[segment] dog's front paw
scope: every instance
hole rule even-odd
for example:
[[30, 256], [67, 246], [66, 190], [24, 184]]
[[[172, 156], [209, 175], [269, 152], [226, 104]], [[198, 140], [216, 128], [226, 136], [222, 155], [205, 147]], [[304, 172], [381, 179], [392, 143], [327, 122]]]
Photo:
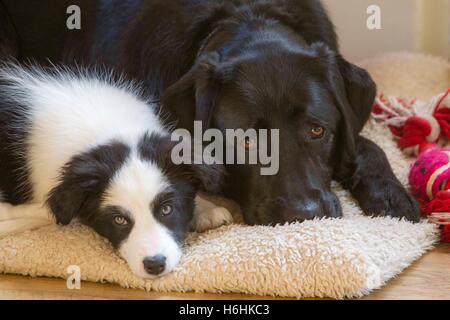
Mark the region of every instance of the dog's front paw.
[[200, 214], [197, 216], [195, 216], [193, 224], [193, 230], [197, 232], [203, 232], [207, 230], [216, 228], [233, 222], [233, 218], [228, 210], [223, 207], [216, 207], [205, 213]]
[[369, 183], [360, 183], [354, 188], [352, 192], [365, 214], [377, 216], [389, 216], [403, 218], [417, 223], [420, 219], [420, 209], [417, 202], [409, 192], [397, 181], [390, 179], [382, 179], [384, 180], [372, 181]]
[[233, 222], [233, 218], [231, 214], [227, 209], [223, 207], [219, 207], [210, 202], [200, 198], [197, 198], [197, 204], [195, 209], [194, 214], [193, 220], [191, 226], [191, 230], [198, 232], [203, 232], [207, 230], [216, 228]]

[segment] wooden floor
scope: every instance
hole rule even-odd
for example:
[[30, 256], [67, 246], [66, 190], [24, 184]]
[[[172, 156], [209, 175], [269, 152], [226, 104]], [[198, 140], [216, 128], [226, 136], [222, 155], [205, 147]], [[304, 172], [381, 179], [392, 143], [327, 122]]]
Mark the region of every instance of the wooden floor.
[[[80, 290], [67, 290], [65, 280], [44, 278], [33, 278], [10, 275], [0, 275], [0, 299], [256, 299], [274, 299], [270, 297], [231, 294], [163, 294], [138, 290], [124, 289], [114, 285], [83, 282]], [[424, 256], [383, 288], [376, 291], [363, 299], [443, 299], [450, 300], [450, 245], [441, 245]]]

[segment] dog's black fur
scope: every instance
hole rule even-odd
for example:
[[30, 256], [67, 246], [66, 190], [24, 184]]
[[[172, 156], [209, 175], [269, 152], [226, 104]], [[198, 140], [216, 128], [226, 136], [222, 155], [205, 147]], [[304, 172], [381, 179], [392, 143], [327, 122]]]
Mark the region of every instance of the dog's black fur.
[[[103, 64], [124, 72], [129, 77], [143, 81], [149, 92], [162, 99], [164, 109], [180, 127], [192, 129], [193, 120], [203, 120], [203, 128], [280, 128], [280, 172], [274, 176], [260, 176], [258, 165], [229, 165], [224, 194], [240, 202], [248, 223], [272, 223], [307, 219], [317, 216], [341, 216], [341, 208], [330, 188], [331, 179], [337, 180], [350, 190], [367, 214], [396, 216], [419, 221], [419, 206], [395, 177], [382, 150], [359, 134], [369, 115], [376, 91], [374, 82], [366, 71], [348, 62], [340, 55], [333, 27], [319, 0], [238, 1], [194, 0], [168, 0], [54, 1], [2, 0], [11, 19], [18, 33], [20, 51], [18, 57], [86, 64]], [[70, 31], [65, 28], [66, 9], [69, 4], [79, 4], [82, 14], [82, 30]], [[320, 137], [311, 133], [325, 129]]]

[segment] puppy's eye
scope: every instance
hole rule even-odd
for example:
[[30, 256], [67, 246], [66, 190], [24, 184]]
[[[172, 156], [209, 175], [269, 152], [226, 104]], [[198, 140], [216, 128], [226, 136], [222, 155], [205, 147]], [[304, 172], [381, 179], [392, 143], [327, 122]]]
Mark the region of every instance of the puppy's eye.
[[173, 210], [173, 207], [171, 205], [167, 204], [162, 206], [160, 211], [162, 216], [166, 216], [171, 214]]
[[313, 125], [310, 130], [310, 136], [315, 139], [322, 138], [324, 135], [326, 130], [325, 129], [325, 128], [319, 125]]
[[117, 215], [113, 218], [114, 223], [118, 225], [123, 226], [128, 224], [128, 220], [123, 216]]
[[248, 151], [256, 147], [257, 143], [256, 140], [249, 137], [245, 137], [243, 141], [243, 145], [246, 150]]

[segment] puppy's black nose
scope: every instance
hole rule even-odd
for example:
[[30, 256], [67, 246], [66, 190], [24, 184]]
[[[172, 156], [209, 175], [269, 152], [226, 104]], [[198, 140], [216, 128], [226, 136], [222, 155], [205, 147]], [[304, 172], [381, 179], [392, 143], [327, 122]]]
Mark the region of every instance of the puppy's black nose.
[[158, 275], [162, 273], [165, 269], [166, 265], [166, 257], [160, 254], [151, 257], [147, 257], [143, 260], [144, 268], [146, 272], [152, 275]]

